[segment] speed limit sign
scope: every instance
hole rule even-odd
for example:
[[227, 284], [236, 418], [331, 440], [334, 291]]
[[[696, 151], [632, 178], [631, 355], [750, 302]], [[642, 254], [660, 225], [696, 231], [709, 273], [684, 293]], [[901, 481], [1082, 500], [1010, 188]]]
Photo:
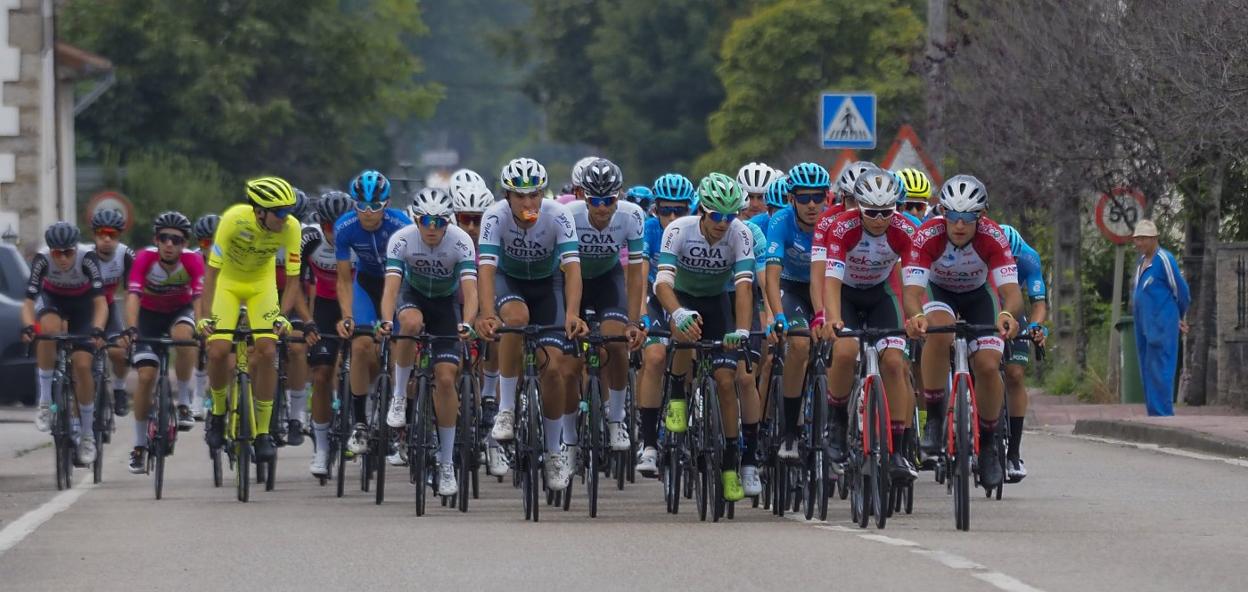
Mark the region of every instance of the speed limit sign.
[[1114, 244], [1123, 245], [1129, 242], [1137, 222], [1144, 217], [1146, 202], [1143, 193], [1136, 189], [1124, 187], [1118, 187], [1106, 194], [1101, 194], [1095, 209], [1095, 221], [1102, 234]]

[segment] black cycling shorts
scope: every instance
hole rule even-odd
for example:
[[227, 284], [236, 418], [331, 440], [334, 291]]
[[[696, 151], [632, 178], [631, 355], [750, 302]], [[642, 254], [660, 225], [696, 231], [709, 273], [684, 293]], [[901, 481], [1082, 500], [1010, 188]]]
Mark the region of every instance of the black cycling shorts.
[[[424, 332], [432, 336], [445, 337], [458, 337], [458, 325], [460, 321], [460, 311], [456, 305], [454, 294], [438, 298], [433, 298], [426, 296], [405, 283], [400, 291], [397, 309], [398, 313], [414, 308], [421, 311], [424, 323]], [[445, 363], [457, 365], [461, 362], [461, 346], [456, 342], [437, 340], [432, 347], [432, 355], [434, 363]]]
[[[523, 302], [528, 310], [531, 325], [563, 325], [565, 321], [564, 280], [563, 274], [557, 271], [549, 278], [530, 280], [509, 277], [499, 268], [494, 275], [495, 305], [499, 311], [508, 302]], [[574, 343], [568, 340], [564, 331], [554, 331], [543, 334], [539, 339], [539, 345], [556, 348], [565, 354], [572, 355], [575, 351]]]

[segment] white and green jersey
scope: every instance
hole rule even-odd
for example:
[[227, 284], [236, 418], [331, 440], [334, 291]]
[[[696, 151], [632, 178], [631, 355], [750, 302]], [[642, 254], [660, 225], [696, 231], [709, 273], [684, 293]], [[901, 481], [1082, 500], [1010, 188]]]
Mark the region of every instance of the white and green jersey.
[[433, 246], [428, 245], [422, 240], [419, 225], [408, 225], [392, 235], [388, 241], [385, 271], [387, 275], [396, 275], [404, 278], [408, 285], [424, 296], [431, 298], [439, 298], [453, 294], [462, 280], [476, 277], [475, 250], [470, 236], [457, 226], [448, 226], [441, 242]]
[[559, 266], [579, 262], [576, 229], [565, 206], [552, 200], [542, 200], [538, 219], [532, 227], [526, 229], [518, 227], [508, 201], [504, 199], [493, 204], [484, 214], [479, 237], [480, 265], [498, 267], [506, 275], [513, 278], [531, 280], [551, 277]]
[[710, 244], [700, 230], [700, 216], [693, 215], [680, 218], [670, 223], [664, 231], [659, 256], [659, 270], [675, 272], [675, 289], [697, 297], [706, 297], [723, 294], [725, 282], [731, 281], [734, 285], [749, 284], [753, 281], [753, 272], [755, 268], [754, 243], [751, 230], [740, 219], [734, 219], [724, 237], [714, 244]]
[[582, 268], [582, 278], [589, 279], [604, 275], [620, 263], [621, 247], [627, 246], [629, 264], [641, 263], [644, 257], [644, 247], [643, 232], [645, 215], [641, 208], [635, 204], [624, 201], [617, 201], [617, 208], [604, 229], [600, 230], [589, 221], [588, 204], [584, 201], [575, 201], [565, 206], [572, 216], [579, 239], [579, 255]]

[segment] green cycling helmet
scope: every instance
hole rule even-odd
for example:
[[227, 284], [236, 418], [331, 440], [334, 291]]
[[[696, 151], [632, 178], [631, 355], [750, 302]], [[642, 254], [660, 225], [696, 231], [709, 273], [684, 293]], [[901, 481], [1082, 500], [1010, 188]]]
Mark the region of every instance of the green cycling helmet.
[[726, 214], [737, 214], [744, 206], [744, 196], [740, 185], [731, 177], [721, 173], [713, 172], [701, 180], [698, 190], [699, 200], [702, 207], [708, 210]]

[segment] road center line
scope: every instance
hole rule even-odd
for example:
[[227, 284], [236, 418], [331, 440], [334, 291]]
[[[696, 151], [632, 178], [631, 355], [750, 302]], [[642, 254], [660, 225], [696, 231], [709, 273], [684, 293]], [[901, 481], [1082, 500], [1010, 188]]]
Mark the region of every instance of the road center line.
[[1006, 592], [1043, 592], [1043, 590], [1029, 585], [1009, 575], [996, 571], [962, 556], [940, 550], [926, 548], [917, 542], [815, 520], [807, 521], [799, 514], [786, 514], [786, 518], [821, 530], [850, 534], [864, 540], [905, 549], [910, 552], [929, 559], [949, 569], [968, 572], [971, 576]]
[[81, 483], [70, 489], [60, 493], [34, 510], [29, 511], [0, 531], [0, 555], [2, 555], [32, 533], [39, 527], [57, 514], [69, 508], [81, 497], [89, 491], [95, 488], [95, 484]]

